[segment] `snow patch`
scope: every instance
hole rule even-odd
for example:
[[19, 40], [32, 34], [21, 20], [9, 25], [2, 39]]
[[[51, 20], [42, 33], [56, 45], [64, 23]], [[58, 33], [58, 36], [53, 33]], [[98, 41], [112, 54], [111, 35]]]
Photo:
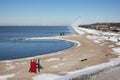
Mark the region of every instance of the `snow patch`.
[[120, 42], [117, 42], [116, 45], [120, 46]]
[[42, 74], [35, 76], [31, 79], [36, 80], [54, 80], [61, 77], [61, 76], [54, 74]]
[[[111, 32], [105, 32], [92, 29], [80, 28], [79, 29], [84, 31], [86, 31], [84, 32], [91, 34], [87, 36], [87, 37], [97, 43], [100, 43], [105, 40], [109, 40], [115, 42], [119, 41], [117, 40], [120, 39], [120, 34]], [[120, 44], [119, 42], [118, 44]], [[80, 32], [81, 32], [81, 31], [80, 30]]]
[[114, 35], [119, 36], [119, 34], [111, 32], [105, 32], [92, 29], [83, 28], [79, 27], [79, 29], [87, 33], [97, 35], [110, 35], [112, 37]]
[[7, 75], [3, 75], [1, 76], [0, 74], [0, 80], [8, 80], [6, 79], [11, 78], [15, 76], [15, 74], [11, 74]]
[[60, 66], [65, 64], [66, 63], [61, 63], [54, 66], [50, 66], [53, 68], [58, 68]]
[[49, 61], [56, 61], [61, 59], [59, 58], [51, 58], [45, 61], [51, 62]]
[[116, 47], [113, 45], [108, 46], [111, 48]]
[[15, 62], [13, 60], [1, 60], [0, 63], [6, 63]]
[[116, 47], [118, 48], [113, 48], [113, 51], [117, 53], [118, 54], [120, 54], [120, 47]]
[[14, 69], [17, 68], [13, 65], [9, 63], [7, 63], [5, 69], [8, 70]]

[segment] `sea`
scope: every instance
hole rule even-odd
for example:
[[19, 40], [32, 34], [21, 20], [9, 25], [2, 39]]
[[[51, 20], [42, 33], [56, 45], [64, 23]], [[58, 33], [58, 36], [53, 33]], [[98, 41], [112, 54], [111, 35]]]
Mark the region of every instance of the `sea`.
[[21, 59], [22, 58], [32, 57], [41, 55], [48, 54], [59, 51], [67, 49], [73, 46], [74, 44], [74, 43], [62, 40], [52, 39], [46, 39], [36, 40], [38, 39], [34, 40], [14, 40], [17, 38], [23, 38], [40, 37], [44, 37], [57, 36], [61, 34], [59, 33], [64, 33], [64, 35], [68, 35], [76, 33], [70, 28], [72, 27], [68, 26], [0, 26], [0, 61], [5, 60]]

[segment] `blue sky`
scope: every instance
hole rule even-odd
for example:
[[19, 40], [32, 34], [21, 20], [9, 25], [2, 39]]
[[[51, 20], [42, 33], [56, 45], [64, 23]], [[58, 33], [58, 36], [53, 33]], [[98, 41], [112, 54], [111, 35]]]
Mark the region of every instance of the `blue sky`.
[[76, 17], [80, 16], [80, 24], [87, 24], [99, 22], [120, 22], [120, 0], [0, 0], [0, 25], [68, 25], [72, 23], [75, 19]]

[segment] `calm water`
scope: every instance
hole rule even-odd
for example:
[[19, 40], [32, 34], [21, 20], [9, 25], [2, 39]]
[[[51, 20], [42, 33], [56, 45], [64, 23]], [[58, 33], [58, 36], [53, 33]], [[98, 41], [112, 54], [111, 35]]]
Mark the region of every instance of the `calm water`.
[[13, 41], [13, 39], [23, 37], [28, 37], [29, 39], [29, 37], [52, 36], [58, 35], [61, 33], [59, 32], [64, 32], [65, 34], [66, 35], [75, 33], [68, 27], [66, 26], [16, 26], [18, 27], [14, 26], [0, 26], [0, 60], [5, 60], [16, 59], [21, 58], [34, 56], [46, 54], [62, 50], [72, 47], [74, 45], [73, 43], [61, 40], [51, 40], [53, 39], [47, 40], [21, 40]]

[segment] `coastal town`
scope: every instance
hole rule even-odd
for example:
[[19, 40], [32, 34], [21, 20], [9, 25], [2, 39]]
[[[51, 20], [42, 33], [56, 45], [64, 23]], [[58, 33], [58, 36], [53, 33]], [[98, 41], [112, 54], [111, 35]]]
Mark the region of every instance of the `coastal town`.
[[79, 27], [88, 28], [94, 29], [98, 30], [107, 31], [120, 32], [120, 23], [95, 23], [95, 24], [81, 25], [79, 25]]

